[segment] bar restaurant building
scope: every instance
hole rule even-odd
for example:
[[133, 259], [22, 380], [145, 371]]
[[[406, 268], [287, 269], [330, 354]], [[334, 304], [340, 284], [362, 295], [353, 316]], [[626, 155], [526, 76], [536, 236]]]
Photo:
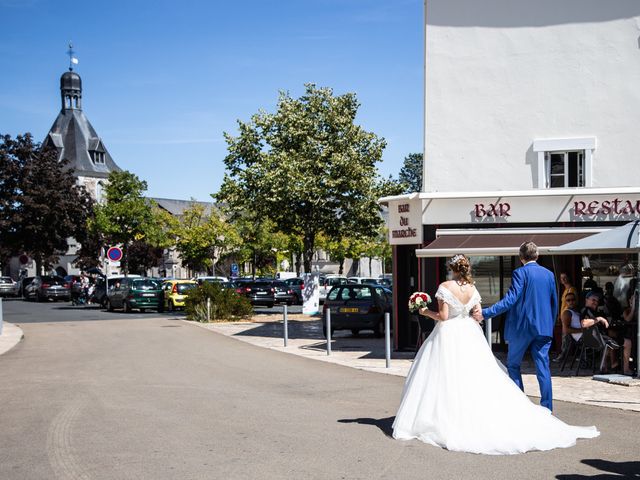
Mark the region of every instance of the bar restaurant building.
[[[471, 257], [475, 282], [487, 306], [504, 296], [510, 285], [511, 272], [520, 265], [517, 254], [520, 243], [530, 239], [540, 247], [540, 263], [558, 275], [565, 271], [578, 292], [590, 274], [601, 289], [608, 282], [614, 283], [616, 296], [624, 302], [629, 282], [638, 266], [635, 254], [579, 255], [550, 255], [551, 248], [640, 219], [640, 88], [640, 53], [637, 26], [640, 22], [640, 2], [618, 1], [615, 8], [594, 0], [566, 0], [561, 10], [555, 1], [435, 0], [425, 3], [425, 117], [423, 191], [379, 200], [388, 208], [389, 241], [393, 245], [395, 349], [414, 349], [419, 328], [407, 309], [407, 298], [416, 289], [434, 294], [438, 284], [446, 279], [446, 259], [459, 252]], [[492, 329], [501, 331], [501, 319], [495, 319]]]

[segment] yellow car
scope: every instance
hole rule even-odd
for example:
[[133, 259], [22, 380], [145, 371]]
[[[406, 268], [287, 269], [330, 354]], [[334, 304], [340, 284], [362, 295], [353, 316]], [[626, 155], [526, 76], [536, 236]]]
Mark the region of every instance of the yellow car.
[[199, 285], [194, 281], [188, 280], [168, 280], [162, 283], [162, 289], [164, 293], [164, 300], [166, 308], [171, 311], [175, 310], [179, 308], [184, 308], [185, 303], [184, 303], [190, 291]]

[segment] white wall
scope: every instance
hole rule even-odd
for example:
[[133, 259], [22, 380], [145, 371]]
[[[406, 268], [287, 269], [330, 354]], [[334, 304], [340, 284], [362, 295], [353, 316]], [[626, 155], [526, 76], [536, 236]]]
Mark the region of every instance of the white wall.
[[537, 189], [537, 155], [531, 149], [535, 139], [597, 137], [593, 161], [593, 187], [640, 186], [640, 169], [634, 167], [638, 164], [640, 112], [640, 0], [426, 0], [426, 33], [425, 191], [467, 191]]

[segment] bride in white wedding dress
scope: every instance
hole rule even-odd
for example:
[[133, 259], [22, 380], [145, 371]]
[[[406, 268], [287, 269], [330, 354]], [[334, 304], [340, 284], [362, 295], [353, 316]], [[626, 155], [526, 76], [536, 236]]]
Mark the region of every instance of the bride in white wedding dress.
[[406, 379], [400, 406], [393, 424], [393, 437], [402, 440], [415, 439], [451, 450], [494, 455], [523, 453], [532, 450], [545, 450], [574, 446], [577, 438], [592, 438], [600, 435], [595, 427], [570, 426], [553, 416], [548, 409], [532, 403], [509, 377], [505, 368], [494, 357], [479, 324], [469, 314], [482, 299], [472, 283], [468, 258], [462, 255], [457, 255], [448, 263], [455, 279], [441, 284], [436, 294], [439, 306], [439, 313], [423, 309], [419, 312], [436, 320], [436, 326], [419, 351]]

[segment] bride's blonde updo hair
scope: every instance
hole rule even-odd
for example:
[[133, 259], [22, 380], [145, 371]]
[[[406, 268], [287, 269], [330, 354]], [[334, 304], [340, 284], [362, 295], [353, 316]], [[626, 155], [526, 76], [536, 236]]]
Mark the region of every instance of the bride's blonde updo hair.
[[471, 268], [469, 260], [465, 255], [461, 254], [457, 254], [450, 259], [448, 263], [449, 268], [456, 276], [460, 280], [466, 283], [472, 284], [473, 282], [471, 272]]

